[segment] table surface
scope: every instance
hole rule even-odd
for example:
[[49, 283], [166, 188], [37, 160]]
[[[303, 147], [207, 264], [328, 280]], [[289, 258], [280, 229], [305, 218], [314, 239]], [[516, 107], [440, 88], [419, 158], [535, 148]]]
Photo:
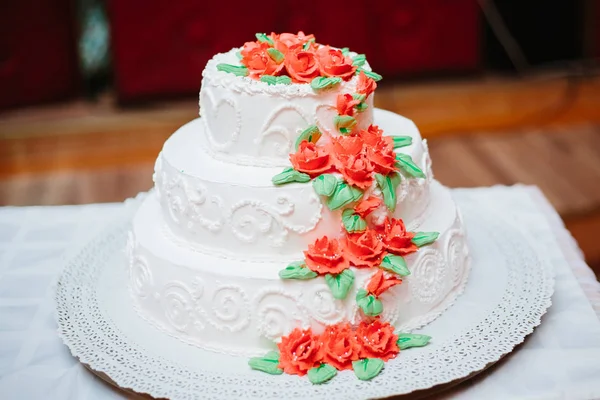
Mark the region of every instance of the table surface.
[[[53, 301], [54, 283], [68, 255], [98, 231], [122, 205], [118, 204], [93, 204], [82, 206], [0, 208], [0, 394], [2, 399], [97, 399], [134, 397], [107, 384], [90, 372], [77, 361], [57, 336]], [[600, 396], [600, 284], [584, 261], [581, 252], [556, 213], [538, 189], [534, 187], [517, 186], [453, 190], [457, 199], [467, 193], [481, 196], [482, 201], [488, 197], [518, 208], [524, 218], [544, 216], [535, 223], [547, 224], [549, 243], [547, 249], [556, 272], [556, 283], [552, 306], [534, 333], [514, 352], [492, 367], [468, 381], [441, 393], [426, 393], [435, 398], [487, 399], [494, 398], [544, 398], [593, 399]]]

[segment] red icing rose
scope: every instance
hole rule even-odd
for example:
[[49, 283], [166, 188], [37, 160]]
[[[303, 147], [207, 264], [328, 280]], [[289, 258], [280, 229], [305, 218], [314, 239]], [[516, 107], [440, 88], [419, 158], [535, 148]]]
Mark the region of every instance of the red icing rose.
[[378, 144], [382, 140], [387, 140], [387, 138], [393, 143], [393, 139], [390, 137], [385, 137], [386, 139], [384, 139], [383, 132], [378, 126], [374, 125], [370, 125], [366, 130], [361, 130], [358, 135], [366, 146], [374, 146]]
[[283, 63], [278, 64], [267, 54], [268, 45], [263, 43], [247, 42], [241, 51], [242, 57], [241, 63], [248, 68], [249, 75], [251, 78], [258, 79], [264, 75], [276, 75], [280, 73], [284, 65]]
[[366, 229], [364, 232], [348, 233], [345, 240], [346, 254], [351, 264], [359, 268], [367, 268], [380, 265], [384, 254], [384, 247], [377, 234], [373, 229]]
[[310, 40], [314, 41], [314, 35], [305, 35], [303, 31], [299, 31], [298, 34], [288, 33], [283, 33], [279, 34], [271, 33], [270, 37], [274, 43], [274, 48], [285, 54], [290, 50], [303, 45]]
[[344, 115], [353, 116], [355, 111], [355, 107], [361, 103], [357, 100], [355, 100], [351, 94], [345, 93], [347, 94], [339, 94], [337, 97], [337, 101], [336, 105], [337, 111], [339, 115]]
[[339, 370], [352, 369], [352, 361], [359, 360], [360, 351], [360, 347], [354, 333], [348, 323], [341, 323], [340, 324], [328, 326], [320, 337], [320, 343], [321, 345], [319, 355], [322, 362], [329, 364]]
[[286, 53], [284, 63], [288, 73], [294, 82], [299, 83], [307, 83], [319, 75], [319, 65], [315, 53], [311, 51], [306, 51], [302, 50], [302, 47], [298, 47], [291, 49]]
[[402, 283], [402, 280], [396, 277], [391, 275], [386, 277], [382, 270], [380, 268], [371, 278], [367, 286], [367, 291], [377, 297], [378, 297], [390, 288], [394, 286]]
[[379, 197], [371, 196], [366, 199], [364, 199], [354, 207], [354, 211], [363, 218], [367, 216], [376, 209], [382, 205], [382, 201]]
[[286, 374], [294, 374], [302, 376], [310, 369], [319, 365], [319, 344], [318, 337], [313, 336], [310, 328], [303, 330], [296, 328], [287, 336], [283, 336], [278, 346], [280, 352], [279, 367], [283, 369]]
[[359, 75], [356, 90], [358, 93], [366, 95], [367, 97], [374, 92], [377, 86], [376, 82], [372, 78], [367, 77], [365, 73], [361, 71]]
[[350, 79], [356, 71], [356, 67], [352, 65], [352, 58], [344, 56], [341, 50], [334, 49], [328, 46], [322, 46], [315, 52], [319, 61], [320, 69], [322, 75], [330, 77], [340, 77], [346, 80]]
[[306, 173], [313, 177], [317, 176], [331, 169], [333, 164], [333, 158], [330, 156], [328, 148], [318, 146], [314, 143], [303, 140], [300, 144], [296, 153], [290, 154], [290, 160], [292, 165], [295, 170]]
[[403, 221], [400, 219], [388, 218], [387, 217], [382, 228], [380, 228], [379, 233], [387, 251], [391, 253], [403, 256], [417, 251], [417, 246], [411, 241], [415, 234], [406, 231]]
[[374, 145], [370, 145], [366, 146], [366, 156], [374, 168], [374, 171], [381, 174], [386, 175], [396, 170], [396, 156], [393, 145], [393, 139], [389, 140], [384, 140], [390, 137], [382, 137], [382, 139]]
[[363, 141], [360, 137], [356, 136], [340, 136], [336, 138], [332, 138], [332, 152], [335, 157], [342, 156], [358, 156], [362, 154], [363, 148]]
[[326, 235], [316, 240], [314, 244], [310, 244], [307, 251], [304, 251], [306, 264], [309, 269], [321, 275], [330, 274], [338, 274], [349, 267], [349, 262], [346, 256], [343, 248], [337, 239], [329, 239]]
[[370, 322], [362, 321], [357, 328], [356, 333], [356, 337], [361, 347], [360, 358], [378, 358], [387, 361], [397, 355], [400, 350], [397, 345], [398, 336], [394, 334], [393, 327], [387, 322], [383, 322], [378, 318]]
[[357, 156], [336, 156], [336, 160], [335, 162], [336, 168], [343, 176], [345, 181], [349, 184], [358, 188], [365, 189], [371, 186], [373, 181], [372, 173], [374, 169], [369, 160], [361, 154]]

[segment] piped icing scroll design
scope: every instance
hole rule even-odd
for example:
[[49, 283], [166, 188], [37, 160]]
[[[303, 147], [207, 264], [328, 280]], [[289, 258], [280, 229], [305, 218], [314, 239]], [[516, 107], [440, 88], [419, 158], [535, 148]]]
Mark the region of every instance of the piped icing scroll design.
[[317, 211], [309, 221], [306, 221], [307, 225], [299, 224], [292, 224], [288, 218], [291, 217], [295, 210], [295, 204], [292, 200], [291, 196], [285, 194], [277, 196], [276, 205], [268, 204], [264, 202], [253, 200], [243, 200], [235, 204], [231, 207], [228, 219], [232, 232], [237, 239], [243, 242], [250, 243], [254, 243], [261, 237], [266, 238], [269, 245], [273, 247], [281, 247], [287, 240], [289, 231], [302, 234], [312, 231], [316, 226], [320, 219], [322, 206], [314, 194], [309, 197], [308, 202], [317, 204]]
[[[197, 224], [211, 232], [217, 232], [221, 230], [225, 222], [225, 218], [221, 215], [223, 211], [223, 199], [218, 195], [207, 196], [208, 188], [204, 185], [197, 183], [191, 184], [185, 180], [183, 184], [188, 206], [186, 214], [189, 215], [188, 228], [194, 229]], [[215, 205], [209, 210], [208, 204]], [[213, 215], [212, 219], [207, 217], [207, 215]]]
[[248, 327], [251, 318], [250, 307], [248, 296], [241, 286], [232, 284], [225, 284], [218, 287], [213, 293], [208, 314], [209, 316], [208, 321], [212, 326], [221, 331], [236, 332], [240, 331]]
[[310, 318], [324, 325], [332, 325], [342, 321], [347, 317], [345, 307], [342, 301], [334, 298], [326, 284], [322, 283], [323, 284], [314, 284], [304, 296], [303, 294], [305, 306], [310, 311]]
[[[232, 146], [238, 140], [242, 127], [242, 119], [241, 112], [235, 99], [231, 97], [225, 97], [215, 101], [214, 97], [208, 89], [201, 90], [200, 99], [202, 119], [205, 129], [205, 134], [211, 146], [215, 149], [222, 151], [226, 150]], [[233, 126], [223, 129], [222, 127], [217, 133], [209, 121], [218, 120], [228, 120]], [[228, 109], [233, 115], [233, 117], [221, 114]], [[218, 140], [214, 135], [225, 135], [225, 140]]]
[[407, 278], [410, 282], [411, 298], [418, 302], [425, 304], [432, 305], [439, 301], [444, 294], [444, 288], [446, 284], [446, 275], [447, 267], [443, 255], [437, 250], [428, 248], [418, 252], [411, 270], [411, 275]]
[[469, 253], [464, 232], [460, 229], [453, 229], [447, 233], [444, 249], [445, 249], [445, 258], [447, 261], [449, 278], [451, 281], [453, 288], [461, 282], [463, 273], [469, 257]]
[[256, 296], [253, 302], [256, 316], [256, 324], [259, 336], [266, 338], [270, 340], [275, 340], [288, 333], [297, 326], [307, 326], [308, 317], [307, 310], [303, 306], [298, 295], [292, 293], [276, 287], [262, 289]]
[[154, 284], [153, 276], [146, 259], [136, 251], [136, 246], [137, 242], [133, 233], [129, 231], [126, 249], [126, 255], [129, 261], [129, 271], [130, 287], [133, 294], [141, 298], [147, 297], [150, 293]]
[[180, 332], [186, 332], [189, 326], [194, 323], [195, 318], [194, 307], [194, 300], [190, 290], [184, 283], [177, 281], [171, 281], [165, 285], [159, 297], [159, 299], [165, 318], [172, 328]]
[[[301, 130], [300, 128], [309, 124], [311, 120], [310, 116], [300, 106], [290, 103], [285, 103], [272, 111], [265, 120], [259, 132], [259, 136], [255, 138], [254, 143], [261, 146], [260, 151], [261, 155], [272, 157], [281, 158], [285, 161], [292, 150], [292, 146], [295, 139]], [[288, 121], [280, 124], [278, 119], [282, 119], [287, 115], [290, 120], [297, 120], [294, 124]], [[277, 140], [272, 138], [279, 136], [283, 140]], [[295, 126], [298, 128], [294, 131], [290, 126]]]

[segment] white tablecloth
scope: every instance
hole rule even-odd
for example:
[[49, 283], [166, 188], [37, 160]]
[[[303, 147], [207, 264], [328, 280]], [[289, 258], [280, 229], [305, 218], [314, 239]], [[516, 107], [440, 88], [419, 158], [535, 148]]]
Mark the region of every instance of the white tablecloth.
[[[53, 312], [53, 283], [60, 271], [68, 251], [82, 243], [108, 220], [121, 204], [93, 204], [84, 206], [0, 208], [0, 399], [85, 399], [126, 398], [126, 394], [113, 388], [88, 371], [72, 357], [57, 335]], [[556, 284], [552, 307], [544, 317], [542, 323], [519, 349], [474, 379], [433, 397], [437, 398], [486, 399], [502, 398], [535, 399], [600, 399], [600, 285], [583, 259], [580, 251], [558, 216], [540, 192], [534, 187], [517, 186], [510, 188], [502, 187], [454, 190], [454, 195], [460, 203], [461, 196], [476, 194], [483, 201], [493, 198], [515, 213], [521, 213], [525, 224], [530, 216], [544, 214], [549, 234], [540, 245], [550, 256], [556, 271]]]

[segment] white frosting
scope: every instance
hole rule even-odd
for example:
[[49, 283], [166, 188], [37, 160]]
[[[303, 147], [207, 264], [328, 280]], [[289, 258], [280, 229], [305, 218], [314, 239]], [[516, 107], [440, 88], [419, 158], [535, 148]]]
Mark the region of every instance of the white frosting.
[[[233, 165], [213, 158], [207, 153], [199, 152], [204, 146], [202, 133], [204, 128], [198, 119], [180, 128], [166, 143], [157, 160], [155, 171], [155, 184], [165, 223], [165, 236], [181, 246], [215, 256], [263, 261], [281, 260], [286, 261], [300, 257], [307, 246], [321, 236], [341, 234], [341, 211], [330, 211], [321, 201], [314, 191], [311, 184], [291, 184], [276, 186], [271, 183], [271, 178], [282, 171], [282, 167], [257, 167]], [[398, 204], [394, 215], [406, 221], [410, 229], [416, 229], [426, 216], [431, 178], [429, 154], [417, 130], [411, 121], [392, 113], [376, 110], [377, 122], [383, 130], [413, 137], [413, 145], [397, 150], [412, 156], [415, 161], [427, 174], [428, 179], [404, 179], [397, 189]]]
[[[257, 166], [289, 166], [288, 154], [293, 151], [293, 145], [300, 132], [313, 124], [317, 124], [324, 135], [335, 134], [334, 117], [338, 114], [335, 107], [337, 95], [341, 93], [355, 93], [357, 77], [342, 83], [331, 89], [315, 92], [309, 84], [272, 85], [246, 77], [239, 77], [233, 74], [217, 70], [217, 64], [222, 63], [240, 65], [236, 55], [237, 48], [227, 53], [218, 54], [209, 61], [204, 71], [199, 99], [201, 115], [208, 147], [214, 158], [220, 159], [230, 163]], [[364, 129], [373, 122], [373, 94], [366, 99], [368, 107], [364, 112], [355, 114], [357, 122], [355, 130]]]
[[[186, 342], [203, 348], [231, 354], [260, 355], [273, 348], [273, 341], [298, 326], [310, 326], [319, 333], [325, 325], [347, 320], [357, 324], [362, 317], [355, 300], [357, 289], [365, 287], [374, 271], [369, 269], [353, 269], [357, 278], [346, 300], [334, 300], [322, 277], [306, 281], [281, 280], [277, 273], [286, 266], [280, 262], [261, 262], [225, 259], [197, 252], [174, 244], [164, 236], [159, 203], [153, 194], [144, 201], [133, 222], [133, 233], [130, 238], [130, 288], [134, 302], [140, 314], [160, 329]], [[468, 254], [462, 223], [448, 190], [434, 181], [432, 188], [431, 212], [422, 225], [423, 230], [441, 232], [437, 242], [405, 257], [411, 274], [403, 283], [380, 296], [384, 307], [382, 318], [404, 331], [415, 329], [429, 322], [441, 313], [461, 291], [468, 276]]]

